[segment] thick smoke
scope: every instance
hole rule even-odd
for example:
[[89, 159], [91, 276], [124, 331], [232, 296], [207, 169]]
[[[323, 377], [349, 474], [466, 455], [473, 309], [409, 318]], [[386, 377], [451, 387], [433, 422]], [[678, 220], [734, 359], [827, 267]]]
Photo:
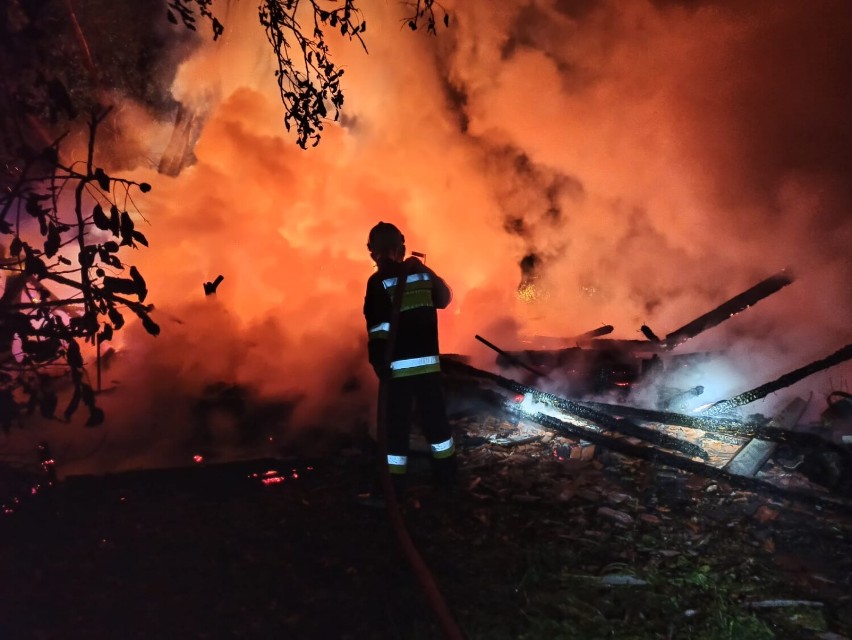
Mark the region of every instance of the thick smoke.
[[[344, 67], [344, 118], [327, 126], [320, 146], [305, 153], [284, 130], [270, 50], [251, 6], [229, 3], [223, 39], [201, 43], [177, 70], [172, 96], [202, 121], [189, 165], [172, 177], [154, 171], [170, 139], [173, 120], [146, 106], [128, 106], [120, 112], [139, 155], [137, 177], [155, 185], [142, 207], [151, 248], [134, 258], [147, 280], [164, 334], [154, 340], [133, 329], [117, 343], [117, 356], [104, 378], [116, 388], [104, 397], [110, 417], [107, 467], [160, 464], [176, 452], [184, 459], [197, 447], [198, 399], [233, 384], [249, 390], [252, 405], [279, 406], [263, 438], [363, 429], [369, 421], [376, 386], [366, 361], [361, 303], [371, 264], [364, 245], [368, 229], [379, 220], [392, 221], [454, 289], [454, 303], [441, 317], [442, 351], [471, 354], [478, 365], [492, 366], [494, 355], [472, 338], [478, 332], [508, 348], [520, 346], [525, 335], [569, 336], [613, 323], [616, 337], [638, 339], [643, 322], [662, 336], [788, 265], [798, 276], [796, 283], [679, 349], [728, 352], [699, 383], [725, 398], [831, 352], [852, 339], [852, 262], [850, 86], [846, 77], [852, 62], [852, 5], [846, 2], [604, 2], [558, 0], [506, 1], [465, 0], [448, 5], [452, 22], [435, 38], [405, 29], [395, 3], [365, 2], [368, 55], [354, 43], [334, 42], [334, 56]], [[852, 370], [840, 366], [789, 391], [823, 393], [848, 385]], [[227, 426], [236, 419], [225, 411], [219, 440], [238, 447]], [[204, 298], [202, 283], [224, 276], [215, 296]]]
[[[537, 303], [531, 321], [549, 335], [570, 335], [609, 322], [626, 338], [639, 338], [638, 329], [645, 322], [664, 334], [787, 265], [800, 277], [794, 285], [686, 346], [692, 349], [726, 349], [729, 357], [718, 364], [732, 371], [730, 385], [722, 385], [715, 400], [746, 389], [831, 352], [849, 341], [852, 274], [850, 204], [850, 88], [845, 76], [852, 54], [849, 36], [852, 10], [847, 3], [700, 3], [531, 2], [525, 3], [459, 3], [456, 35], [446, 64], [455, 89], [464, 95], [466, 133], [499, 154], [512, 147], [523, 162], [503, 172], [497, 188], [521, 193], [532, 184], [540, 187], [528, 199], [533, 208], [519, 217], [515, 199], [500, 200], [511, 228], [540, 259]], [[814, 377], [810, 388], [821, 393], [848, 383], [849, 367]], [[567, 187], [546, 189], [540, 184], [559, 185], [552, 175], [562, 176]]]

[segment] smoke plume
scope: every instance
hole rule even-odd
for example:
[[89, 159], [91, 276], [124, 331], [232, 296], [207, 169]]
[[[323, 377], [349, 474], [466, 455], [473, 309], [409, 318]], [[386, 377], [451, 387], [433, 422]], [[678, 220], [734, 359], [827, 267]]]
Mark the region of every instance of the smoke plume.
[[[271, 434], [359, 430], [368, 425], [376, 386], [366, 362], [363, 292], [372, 267], [365, 245], [368, 229], [381, 219], [399, 225], [408, 242], [454, 289], [454, 302], [441, 316], [442, 351], [470, 354], [477, 365], [493, 367], [493, 355], [472, 338], [477, 332], [509, 349], [529, 335], [573, 336], [607, 323], [616, 327], [613, 337], [639, 339], [643, 323], [662, 336], [786, 266], [797, 275], [796, 283], [679, 349], [726, 352], [711, 372], [720, 400], [830, 353], [852, 339], [852, 247], [851, 131], [852, 6], [844, 0], [776, 2], [764, 1], [466, 0], [448, 3], [451, 23], [435, 37], [405, 29], [397, 3], [364, 2], [369, 55], [353, 42], [333, 40], [333, 54], [344, 69], [344, 118], [327, 126], [319, 147], [302, 152], [284, 129], [271, 52], [251, 5], [228, 4], [224, 37], [174, 49], [181, 56], [171, 96], [200, 121], [190, 159], [175, 176], [155, 173], [172, 133], [175, 111], [125, 101], [121, 132], [140, 151], [132, 172], [155, 186], [141, 207], [151, 248], [133, 257], [146, 277], [163, 331], [156, 340], [132, 329], [116, 343], [117, 355], [105, 378], [117, 381], [109, 426], [115, 454], [146, 447], [190, 454], [193, 407], [213, 385], [239, 385], [251, 390], [252, 402], [284, 403]], [[790, 393], [825, 392], [849, 385], [850, 367], [839, 367], [794, 386]], [[205, 297], [202, 284], [224, 275], [214, 296]], [[159, 454], [114, 465], [157, 463]]]

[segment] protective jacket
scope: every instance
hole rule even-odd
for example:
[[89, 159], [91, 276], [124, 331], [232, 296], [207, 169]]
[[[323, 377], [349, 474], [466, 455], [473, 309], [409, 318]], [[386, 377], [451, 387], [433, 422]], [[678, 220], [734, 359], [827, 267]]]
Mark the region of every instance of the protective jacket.
[[[368, 334], [369, 361], [380, 377], [388, 373], [391, 378], [401, 378], [440, 371], [437, 317], [436, 310], [446, 308], [451, 300], [452, 294], [446, 282], [416, 258], [412, 257], [403, 262], [384, 260], [379, 263], [377, 271], [368, 280], [364, 306], [364, 312]], [[390, 371], [386, 373], [388, 340], [396, 288], [403, 273], [406, 279], [399, 317], [394, 349], [390, 363]]]

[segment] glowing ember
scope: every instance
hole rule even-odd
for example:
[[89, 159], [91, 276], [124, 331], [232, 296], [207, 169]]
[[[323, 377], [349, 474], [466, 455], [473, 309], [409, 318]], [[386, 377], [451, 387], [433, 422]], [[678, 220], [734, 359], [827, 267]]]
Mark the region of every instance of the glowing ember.
[[197, 454], [193, 456], [193, 461], [196, 463], [202, 463], [204, 459], [203, 456]]
[[[264, 485], [271, 485], [284, 483], [288, 478], [295, 479], [299, 479], [301, 474], [297, 469], [291, 469], [289, 473], [283, 473], [279, 470], [271, 469], [264, 472], [258, 473], [257, 472], [249, 474], [247, 477], [251, 479], [257, 479]], [[314, 468], [311, 466], [306, 467], [306, 471], [313, 471]]]
[[253, 473], [248, 476], [250, 478], [259, 479], [263, 485], [270, 485], [283, 483], [286, 479], [286, 477], [280, 474], [280, 472], [276, 470], [268, 470], [262, 473]]
[[538, 296], [535, 285], [531, 284], [527, 284], [518, 288], [517, 293], [517, 298], [525, 302], [531, 302], [535, 301]]

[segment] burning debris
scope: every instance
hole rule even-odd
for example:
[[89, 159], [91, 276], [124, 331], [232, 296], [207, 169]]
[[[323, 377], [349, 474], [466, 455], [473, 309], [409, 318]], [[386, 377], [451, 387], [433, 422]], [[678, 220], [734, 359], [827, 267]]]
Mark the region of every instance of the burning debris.
[[[635, 389], [649, 388], [667, 369], [699, 364], [708, 354], [669, 354], [671, 350], [791, 284], [793, 277], [785, 269], [660, 339], [648, 325], [641, 326], [647, 341], [589, 339], [576, 346], [557, 349], [506, 351], [477, 334], [476, 339], [497, 353], [496, 365], [520, 377], [518, 381], [472, 367], [457, 358], [445, 358], [452, 386], [461, 401], [474, 399], [507, 415], [507, 424], [537, 424], [539, 431], [511, 429], [489, 435], [487, 441], [504, 446], [550, 441], [556, 435], [568, 441], [553, 444], [553, 456], [559, 459], [586, 458], [597, 447], [713, 479], [722, 480], [735, 487], [846, 511], [852, 510], [852, 504], [846, 500], [852, 491], [852, 451], [846, 446], [850, 433], [835, 439], [825, 427], [852, 428], [852, 403], [848, 394], [833, 392], [821, 426], [799, 424], [809, 401], [794, 397], [772, 420], [759, 415], [739, 416], [738, 409], [829, 367], [852, 359], [852, 345], [732, 398], [689, 409], [705, 392], [704, 384], [688, 388], [658, 387], [656, 409], [628, 405]], [[763, 470], [774, 455], [779, 459], [775, 474]], [[606, 394], [619, 398], [617, 405], [596, 399]]]
[[[513, 351], [503, 350], [477, 334], [476, 339], [498, 353], [497, 365], [504, 369], [520, 368], [536, 377], [547, 376], [551, 371], [562, 381], [568, 396], [579, 397], [613, 392], [625, 398], [630, 389], [644, 379], [660, 373], [667, 365], [688, 366], [706, 360], [708, 355], [703, 353], [683, 354], [670, 354], [676, 347], [731, 318], [792, 283], [794, 278], [787, 269], [764, 280], [660, 339], [651, 328], [643, 324], [640, 330], [647, 340], [628, 340], [606, 339], [596, 337], [612, 332], [610, 324], [572, 339], [576, 346], [559, 349]], [[845, 349], [822, 362], [811, 365], [799, 377], [785, 381], [786, 386], [805, 376], [849, 358]], [[672, 390], [667, 405], [683, 399], [690, 391]], [[704, 386], [695, 386], [691, 391], [694, 395], [702, 395]]]
[[206, 296], [215, 294], [218, 287], [224, 279], [224, 276], [220, 274], [211, 283], [210, 281], [204, 282], [203, 286], [204, 292]]
[[757, 284], [744, 292], [732, 298], [716, 308], [667, 335], [663, 342], [666, 349], [672, 349], [707, 330], [714, 327], [791, 284], [795, 280], [789, 270], [782, 270]]

